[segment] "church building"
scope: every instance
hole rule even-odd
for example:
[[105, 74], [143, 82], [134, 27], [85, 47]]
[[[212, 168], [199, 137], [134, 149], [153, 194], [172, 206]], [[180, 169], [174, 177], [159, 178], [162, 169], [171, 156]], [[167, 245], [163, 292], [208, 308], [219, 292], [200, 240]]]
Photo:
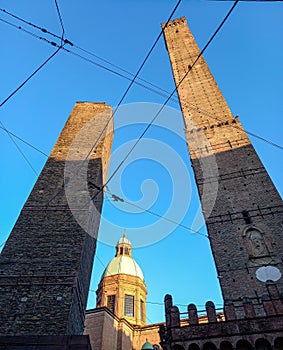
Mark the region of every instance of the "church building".
[[115, 256], [109, 263], [105, 269], [101, 278], [97, 291], [97, 297], [96, 308], [86, 311], [85, 330], [85, 334], [89, 335], [91, 343], [93, 349], [108, 350], [140, 350], [146, 342], [152, 344], [154, 350], [160, 349], [159, 327], [164, 323], [146, 325], [146, 301], [147, 291], [143, 273], [140, 267], [132, 256], [132, 245], [125, 233], [117, 243]]

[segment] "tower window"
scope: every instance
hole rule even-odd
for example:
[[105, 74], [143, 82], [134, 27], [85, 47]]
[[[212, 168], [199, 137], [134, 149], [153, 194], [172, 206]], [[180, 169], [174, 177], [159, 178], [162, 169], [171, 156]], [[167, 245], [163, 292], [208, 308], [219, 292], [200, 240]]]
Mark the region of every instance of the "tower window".
[[107, 296], [107, 306], [109, 310], [113, 313], [114, 313], [115, 307], [115, 295], [111, 295]]
[[246, 210], [242, 212], [242, 214], [246, 224], [251, 224], [251, 221], [252, 223], [248, 210], [247, 212]]
[[133, 317], [134, 315], [134, 296], [130, 295], [125, 295], [124, 304], [124, 315], [129, 317]]

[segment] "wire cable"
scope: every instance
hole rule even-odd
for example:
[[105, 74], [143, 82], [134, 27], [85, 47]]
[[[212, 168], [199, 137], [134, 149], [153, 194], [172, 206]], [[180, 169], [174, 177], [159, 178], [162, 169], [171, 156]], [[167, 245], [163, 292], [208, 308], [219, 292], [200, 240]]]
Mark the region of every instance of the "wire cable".
[[[116, 71], [96, 62], [73, 51], [69, 50], [64, 47], [63, 50], [70, 54], [71, 54], [96, 66], [120, 77], [130, 81], [132, 79]], [[153, 87], [152, 88], [136, 81], [133, 83], [139, 86], [163, 97], [167, 97], [170, 93], [166, 90], [160, 87], [159, 86], [139, 77], [135, 78], [141, 81]], [[64, 43], [68, 44], [108, 64], [113, 67], [118, 69], [131, 76], [134, 76], [134, 74], [126, 70], [95, 54], [79, 46], [72, 43], [68, 40], [64, 38]], [[250, 131], [241, 129], [236, 125], [232, 125], [232, 127], [246, 133], [251, 136], [260, 140], [278, 149], [283, 150], [283, 146], [276, 143], [254, 133]], [[26, 33], [53, 46], [59, 47], [58, 44], [47, 39], [39, 36], [7, 21], [0, 18], [0, 22], [1, 21], [9, 25], [21, 30]], [[0, 9], [3, 12], [35, 28], [40, 30], [44, 33], [47, 33], [58, 39], [62, 39], [59, 36], [47, 30], [10, 13], [4, 9]], [[198, 107], [194, 107], [193, 104], [190, 104], [185, 101], [181, 102], [189, 108], [195, 109], [212, 118], [219, 121], [225, 121], [221, 117], [217, 117], [202, 109]], [[179, 104], [178, 98], [172, 96], [170, 99], [172, 101]]]
[[55, 2], [55, 4], [58, 16], [62, 29], [61, 43], [61, 45], [64, 40], [65, 31], [63, 22], [59, 7], [57, 1], [58, 0], [54, 0]]
[[0, 8], [0, 12], [1, 11], [6, 14], [28, 25], [33, 27], [33, 28], [37, 29], [46, 34], [48, 34], [57, 39], [61, 40], [61, 37], [53, 33], [42, 27], [40, 27], [16, 15], [11, 13], [8, 11], [4, 9]]
[[7, 134], [10, 139], [17, 149], [24, 159], [25, 161], [35, 174], [37, 177], [38, 175], [38, 173], [33, 166], [29, 160], [21, 149], [17, 143], [14, 139], [13, 137], [5, 127], [1, 120], [0, 122], [1, 126], [1, 127]]
[[185, 229], [190, 231], [193, 233], [198, 234], [204, 237], [208, 238], [208, 235], [200, 231], [197, 231], [185, 225], [181, 224], [174, 220], [166, 217], [148, 209], [146, 209], [132, 202], [130, 202], [125, 199], [118, 196], [114, 194], [110, 191], [108, 190], [104, 190], [105, 192], [109, 194], [114, 202], [118, 202], [125, 203], [141, 210], [141, 211], [146, 212], [154, 216], [158, 217], [174, 224], [178, 226], [179, 227], [185, 228]]
[[62, 46], [59, 46], [56, 51], [51, 54], [38, 68], [21, 83], [6, 99], [4, 99], [0, 105], [1, 108], [11, 97], [13, 97], [27, 82], [34, 76], [50, 61], [62, 48]]
[[17, 139], [24, 143], [28, 146], [30, 147], [41, 154], [48, 158], [49, 156], [44, 152], [35, 146], [25, 140], [9, 130], [5, 127], [3, 125], [2, 121], [0, 121], [0, 128], [4, 130], [4, 131], [12, 136]]

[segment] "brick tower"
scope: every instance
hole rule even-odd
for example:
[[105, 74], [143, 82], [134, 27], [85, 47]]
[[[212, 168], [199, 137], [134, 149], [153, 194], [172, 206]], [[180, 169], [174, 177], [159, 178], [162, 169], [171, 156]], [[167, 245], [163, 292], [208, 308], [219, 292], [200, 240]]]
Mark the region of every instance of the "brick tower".
[[282, 255], [283, 228], [282, 223], [282, 201], [269, 176], [249, 140], [238, 119], [233, 116], [203, 57], [202, 56], [187, 75], [187, 73], [199, 54], [200, 51], [187, 25], [186, 21], [184, 17], [170, 23], [164, 30], [165, 41], [168, 50], [186, 128], [186, 133], [191, 159], [200, 196], [212, 250], [217, 269], [224, 300], [236, 303], [243, 297], [252, 299], [257, 306], [257, 315], [264, 315], [264, 310], [260, 301], [267, 292], [265, 281], [272, 280], [277, 284], [279, 291], [283, 293], [283, 278], [279, 278], [283, 272]]
[[[111, 115], [111, 108], [103, 103], [90, 103], [85, 102], [76, 104], [31, 193], [24, 206], [0, 257], [0, 335], [37, 336], [83, 335], [84, 315], [86, 305], [102, 205], [103, 195], [99, 189], [106, 180], [113, 132], [111, 123], [107, 128], [107, 122]], [[81, 227], [78, 221], [85, 221], [85, 227]], [[96, 141], [96, 147], [92, 148]]]

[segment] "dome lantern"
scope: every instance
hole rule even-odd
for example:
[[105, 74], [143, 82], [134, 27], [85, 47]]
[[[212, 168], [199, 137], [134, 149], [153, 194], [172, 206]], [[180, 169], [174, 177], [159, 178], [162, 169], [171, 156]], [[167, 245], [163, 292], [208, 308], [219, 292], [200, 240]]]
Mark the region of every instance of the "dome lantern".
[[132, 248], [132, 247], [131, 243], [126, 236], [126, 233], [124, 233], [122, 237], [121, 237], [117, 243], [116, 248], [116, 257], [119, 256], [125, 255], [126, 256], [132, 257], [132, 252], [131, 254]]

